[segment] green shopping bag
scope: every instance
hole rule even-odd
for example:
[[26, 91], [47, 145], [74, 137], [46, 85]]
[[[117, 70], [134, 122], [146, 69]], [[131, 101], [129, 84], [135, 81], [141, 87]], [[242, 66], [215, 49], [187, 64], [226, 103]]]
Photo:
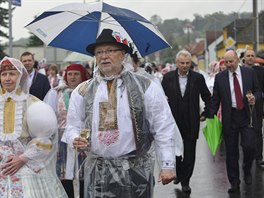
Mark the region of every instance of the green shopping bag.
[[219, 119], [215, 114], [214, 117], [215, 118], [209, 119], [207, 117], [206, 121], [206, 125], [203, 129], [203, 133], [209, 147], [213, 155], [214, 156], [215, 156], [217, 149], [220, 144], [222, 140], [222, 124]]

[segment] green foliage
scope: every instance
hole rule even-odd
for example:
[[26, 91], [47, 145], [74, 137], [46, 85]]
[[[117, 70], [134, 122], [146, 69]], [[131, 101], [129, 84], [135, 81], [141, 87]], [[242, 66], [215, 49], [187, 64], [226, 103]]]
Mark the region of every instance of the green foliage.
[[[4, 28], [8, 28], [8, 9], [3, 8], [2, 4], [6, 3], [8, 1], [6, 0], [0, 0], [0, 26]], [[1, 59], [6, 55], [3, 51], [4, 49], [3, 45], [2, 47], [0, 42], [0, 59]], [[8, 35], [0, 29], [0, 39], [1, 41], [1, 37], [8, 38]]]
[[32, 47], [43, 46], [44, 42], [43, 44], [43, 41], [42, 41], [36, 36], [32, 33], [30, 33], [29, 41], [28, 41], [27, 45], [28, 47]]
[[[196, 38], [205, 38], [206, 31], [222, 31], [224, 26], [226, 26], [238, 18], [248, 18], [252, 15], [249, 13], [241, 13], [238, 17], [237, 13], [224, 14], [223, 12], [217, 12], [212, 14], [207, 14], [203, 16], [199, 14], [194, 14], [194, 18], [191, 22], [189, 19], [181, 20], [177, 18], [173, 19], [167, 19], [162, 22], [161, 18], [157, 15], [152, 16], [151, 19], [152, 22], [156, 21], [160, 21], [160, 23], [155, 23], [160, 31], [164, 35], [165, 39], [171, 44], [172, 48], [168, 48], [161, 51], [161, 60], [163, 63], [170, 62], [174, 62], [175, 54], [187, 44], [190, 38], [190, 43], [194, 42]], [[189, 37], [185, 34], [183, 28], [188, 24], [193, 25], [192, 31], [189, 35]], [[148, 58], [152, 59], [152, 55]]]
[[157, 15], [153, 15], [150, 20], [150, 22], [156, 25], [158, 25], [162, 23], [162, 21], [161, 17]]

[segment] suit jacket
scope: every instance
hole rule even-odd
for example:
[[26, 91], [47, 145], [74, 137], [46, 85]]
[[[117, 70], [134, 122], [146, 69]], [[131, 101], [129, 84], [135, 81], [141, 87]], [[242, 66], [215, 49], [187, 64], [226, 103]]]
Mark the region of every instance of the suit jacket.
[[[231, 119], [232, 103], [230, 87], [229, 78], [229, 74], [228, 69], [224, 71], [219, 73], [215, 76], [215, 79], [213, 91], [212, 104], [210, 110], [210, 117], [217, 113], [219, 106], [219, 105], [221, 101], [222, 109], [222, 115], [223, 133], [226, 134], [230, 128], [231, 124]], [[249, 116], [250, 114], [249, 105], [246, 96], [247, 90], [251, 90], [257, 101], [261, 96], [261, 94], [256, 74], [253, 70], [253, 69], [245, 67], [239, 67], [241, 68], [241, 72], [243, 88], [243, 99], [244, 105], [246, 109], [248, 117], [248, 121], [250, 120]], [[256, 126], [256, 112], [254, 107], [253, 110], [253, 126]]]
[[[259, 66], [253, 66], [252, 68], [256, 74], [258, 80], [259, 86], [261, 93], [263, 93], [264, 85], [264, 68]], [[257, 100], [255, 105], [256, 109], [257, 116], [259, 116], [262, 120], [263, 112], [263, 99], [262, 97]]]
[[36, 71], [34, 76], [32, 82], [30, 89], [30, 94], [34, 95], [35, 96], [41, 100], [43, 100], [46, 94], [50, 89], [51, 88], [50, 85], [48, 78], [44, 75]]
[[[199, 134], [200, 122], [200, 96], [205, 103], [205, 107], [203, 115], [207, 117], [211, 96], [210, 92], [207, 87], [203, 75], [194, 71], [190, 70], [187, 77], [187, 84], [185, 94], [187, 94], [188, 98], [183, 97], [180, 95], [178, 69], [174, 70], [176, 71], [172, 71], [164, 75], [163, 79], [162, 84], [165, 94], [168, 98], [168, 102], [175, 120], [178, 126], [181, 125], [181, 122], [188, 122], [188, 131], [180, 129], [183, 139], [185, 138], [198, 139]], [[188, 120], [184, 120], [184, 116], [177, 116], [177, 111], [181, 108], [180, 104], [178, 100], [183, 100], [181, 99], [187, 100], [189, 106], [185, 110], [188, 116]]]

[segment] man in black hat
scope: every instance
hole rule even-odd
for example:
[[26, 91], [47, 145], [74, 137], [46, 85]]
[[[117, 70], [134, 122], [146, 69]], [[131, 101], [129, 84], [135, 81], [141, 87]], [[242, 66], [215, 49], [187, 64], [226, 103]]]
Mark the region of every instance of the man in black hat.
[[[175, 177], [175, 136], [178, 130], [164, 95], [158, 86], [150, 80], [143, 76], [134, 73], [131, 58], [128, 52], [129, 51], [128, 42], [120, 33], [105, 28], [94, 43], [87, 46], [87, 51], [95, 56], [97, 65], [94, 78], [79, 85], [72, 93], [68, 113], [68, 122], [65, 137], [68, 143], [80, 151], [87, 149], [88, 146], [90, 151], [85, 167], [85, 193], [86, 197], [120, 197], [149, 198], [153, 196], [153, 170], [154, 164], [152, 152], [152, 140], [154, 140], [161, 167], [160, 176], [159, 180], [164, 184], [170, 183]], [[85, 129], [90, 132], [90, 136], [88, 140], [80, 137], [80, 133], [81, 129]], [[182, 141], [180, 137], [176, 139], [176, 152], [181, 152]]]

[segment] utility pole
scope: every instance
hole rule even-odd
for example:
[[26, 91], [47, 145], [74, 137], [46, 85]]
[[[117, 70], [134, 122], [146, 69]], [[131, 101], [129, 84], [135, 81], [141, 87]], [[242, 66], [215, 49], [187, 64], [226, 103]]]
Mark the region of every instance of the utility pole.
[[253, 0], [253, 48], [256, 53], [259, 49], [259, 25], [258, 10], [258, 4], [257, 0]]

